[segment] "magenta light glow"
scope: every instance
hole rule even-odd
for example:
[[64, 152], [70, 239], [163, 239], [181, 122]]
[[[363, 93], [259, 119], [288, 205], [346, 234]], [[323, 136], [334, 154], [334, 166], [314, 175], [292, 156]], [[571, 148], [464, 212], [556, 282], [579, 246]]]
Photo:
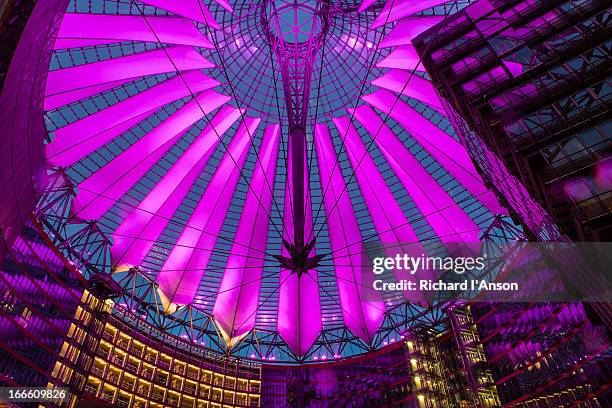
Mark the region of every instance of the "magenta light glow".
[[[106, 9], [91, 14], [73, 6], [64, 14], [53, 45], [54, 59], [47, 75], [44, 102], [50, 135], [45, 151], [49, 170], [65, 172], [75, 191], [69, 207], [71, 222], [94, 222], [112, 240], [108, 270], [123, 271], [135, 266], [156, 282], [156, 293], [168, 317], [192, 307], [206, 314], [222, 340], [211, 338], [207, 345], [221, 340], [229, 348], [245, 343], [256, 344], [261, 333], [280, 338], [290, 355], [317, 358], [314, 351], [330, 333], [370, 348], [376, 344], [389, 312], [404, 301], [425, 302], [425, 293], [409, 299], [365, 299], [362, 295], [362, 243], [415, 243], [426, 228], [441, 242], [476, 242], [487, 218], [507, 213], [483, 183], [463, 146], [428, 118], [446, 116], [439, 96], [425, 75], [411, 40], [443, 19], [438, 6], [452, 3], [444, 0], [390, 0], [380, 9], [370, 0], [332, 20], [333, 7], [324, 7], [324, 2], [307, 1], [297, 6], [288, 0], [277, 0], [252, 9], [224, 0], [202, 1], [140, 0], [116, 15]], [[451, 196], [441, 184], [449, 179], [466, 190]], [[320, 359], [349, 355], [346, 350], [316, 351]], [[416, 206], [409, 211], [395, 198], [400, 189]], [[408, 148], [408, 141], [418, 144], [428, 154], [427, 162]], [[475, 203], [469, 213], [459, 204], [468, 199]], [[263, 350], [260, 357], [284, 359]], [[418, 102], [421, 114], [407, 102]], [[344, 70], [349, 61], [355, 72]]]

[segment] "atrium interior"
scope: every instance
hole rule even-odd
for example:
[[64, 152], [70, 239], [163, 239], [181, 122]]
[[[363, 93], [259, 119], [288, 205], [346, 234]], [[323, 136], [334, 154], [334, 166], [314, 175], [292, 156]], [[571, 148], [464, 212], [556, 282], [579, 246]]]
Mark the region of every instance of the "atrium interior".
[[[0, 0], [0, 406], [33, 407], [321, 408], [332, 407], [487, 408], [612, 407], [612, 165], [610, 4], [595, 0]], [[463, 264], [409, 272], [396, 265], [374, 273], [371, 262], [405, 252], [421, 259], [462, 259]], [[425, 276], [453, 283], [484, 282], [493, 290], [377, 289], [378, 282], [405, 282]], [[60, 393], [38, 399], [26, 391], [46, 388]], [[515, 290], [501, 284], [519, 280]], [[468, 259], [484, 262], [478, 269]]]

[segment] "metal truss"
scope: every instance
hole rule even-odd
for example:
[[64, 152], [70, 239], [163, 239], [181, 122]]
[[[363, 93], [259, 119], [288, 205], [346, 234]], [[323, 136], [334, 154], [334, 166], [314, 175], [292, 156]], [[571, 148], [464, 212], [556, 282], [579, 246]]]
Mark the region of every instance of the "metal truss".
[[[277, 332], [258, 329], [253, 330], [233, 344], [225, 341], [212, 315], [206, 313], [193, 304], [185, 305], [170, 313], [165, 311], [158, 289], [158, 285], [154, 278], [138, 268], [112, 270], [110, 255], [111, 240], [107, 237], [96, 222], [82, 222], [70, 219], [70, 205], [76, 190], [60, 168], [49, 172], [49, 187], [40, 199], [36, 216], [49, 239], [72, 265], [87, 278], [98, 272], [110, 273], [123, 289], [123, 293], [115, 301], [114, 315], [137, 330], [147, 333], [163, 341], [170, 339], [192, 352], [212, 352], [223, 355], [273, 363], [302, 363], [336, 359], [363, 354], [402, 340], [407, 332], [414, 330], [436, 332], [444, 331], [447, 318], [445, 310], [450, 303], [435, 298], [429, 308], [406, 302], [400, 303], [387, 311], [382, 324], [371, 344], [367, 344], [344, 327], [324, 329], [305, 355], [299, 356], [293, 353]], [[506, 217], [496, 216], [488, 227], [481, 235], [483, 251], [492, 259], [507, 259], [499, 255], [506, 254], [508, 246], [525, 240], [523, 232]], [[481, 278], [491, 280], [503, 265], [499, 262], [492, 262], [490, 267]]]

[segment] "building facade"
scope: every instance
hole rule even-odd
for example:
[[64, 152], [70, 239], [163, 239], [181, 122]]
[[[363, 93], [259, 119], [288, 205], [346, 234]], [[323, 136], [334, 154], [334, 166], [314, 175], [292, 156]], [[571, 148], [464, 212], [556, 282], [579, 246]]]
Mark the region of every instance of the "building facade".
[[[610, 158], [612, 143], [610, 121], [610, 5], [603, 1], [536, 1], [514, 0], [508, 1], [480, 0], [424, 33], [415, 40], [415, 45], [432, 80], [443, 97], [470, 127], [465, 133], [474, 132], [487, 148], [499, 158], [512, 176], [516, 178], [553, 218], [563, 234], [580, 241], [609, 241], [612, 237], [612, 162]], [[518, 188], [494, 180], [495, 159], [474, 148], [470, 150], [474, 161], [508, 204]], [[530, 215], [515, 213], [523, 224]], [[537, 237], [539, 231], [530, 231]]]
[[334, 406], [434, 408], [502, 407], [545, 408], [568, 406], [603, 408], [612, 405], [612, 363], [608, 333], [603, 325], [597, 323], [582, 304], [556, 303], [500, 303], [472, 302], [452, 305], [444, 310], [445, 317], [438, 327], [416, 327], [406, 332], [386, 348], [358, 357], [335, 361], [332, 355], [313, 363], [291, 366], [238, 359], [207, 350], [200, 344], [156, 328], [140, 319], [136, 310], [114, 302], [113, 280], [92, 278], [84, 281], [75, 268], [56, 252], [36, 222], [32, 221], [20, 240], [15, 243], [0, 275], [3, 297], [0, 339], [0, 383], [4, 386], [46, 386], [67, 388], [70, 397], [46, 406], [77, 407], [179, 407], [184, 408], [259, 407], [302, 407], [321, 408]]
[[2, 89], [2, 85], [7, 74], [9, 65], [23, 31], [36, 2], [29, 0], [2, 0], [0, 3], [0, 90]]
[[[528, 237], [540, 241], [608, 241], [610, 237], [612, 200], [610, 178], [610, 60], [609, 9], [603, 1], [510, 1], [480, 0], [415, 38], [414, 45], [438, 92], [461, 141], [466, 146], [479, 171], [509, 209], [513, 217], [524, 226]], [[609, 333], [598, 316], [606, 316], [608, 305], [552, 303], [509, 303], [498, 304], [481, 303], [471, 306], [470, 318], [474, 321], [502, 405], [521, 407], [606, 406], [610, 404], [610, 382]]]

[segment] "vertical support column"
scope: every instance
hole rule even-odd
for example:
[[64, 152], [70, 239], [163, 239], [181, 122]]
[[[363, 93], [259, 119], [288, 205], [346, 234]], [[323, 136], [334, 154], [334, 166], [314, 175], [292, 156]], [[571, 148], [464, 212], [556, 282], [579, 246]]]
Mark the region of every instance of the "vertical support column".
[[293, 189], [291, 193], [293, 212], [293, 247], [301, 251], [305, 246], [305, 182], [304, 158], [306, 151], [306, 132], [313, 66], [328, 29], [327, 16], [329, 5], [327, 1], [314, 1], [310, 0], [301, 2], [277, 1], [272, 0], [267, 2], [264, 22], [268, 31], [268, 39], [278, 61], [280, 68], [287, 114], [291, 160], [290, 172]]
[[291, 146], [292, 166], [291, 170], [293, 182], [292, 184], [293, 190], [292, 194], [293, 204], [294, 245], [301, 248], [304, 244], [305, 222], [305, 198], [304, 173], [305, 131], [302, 127], [292, 127], [289, 136]]

